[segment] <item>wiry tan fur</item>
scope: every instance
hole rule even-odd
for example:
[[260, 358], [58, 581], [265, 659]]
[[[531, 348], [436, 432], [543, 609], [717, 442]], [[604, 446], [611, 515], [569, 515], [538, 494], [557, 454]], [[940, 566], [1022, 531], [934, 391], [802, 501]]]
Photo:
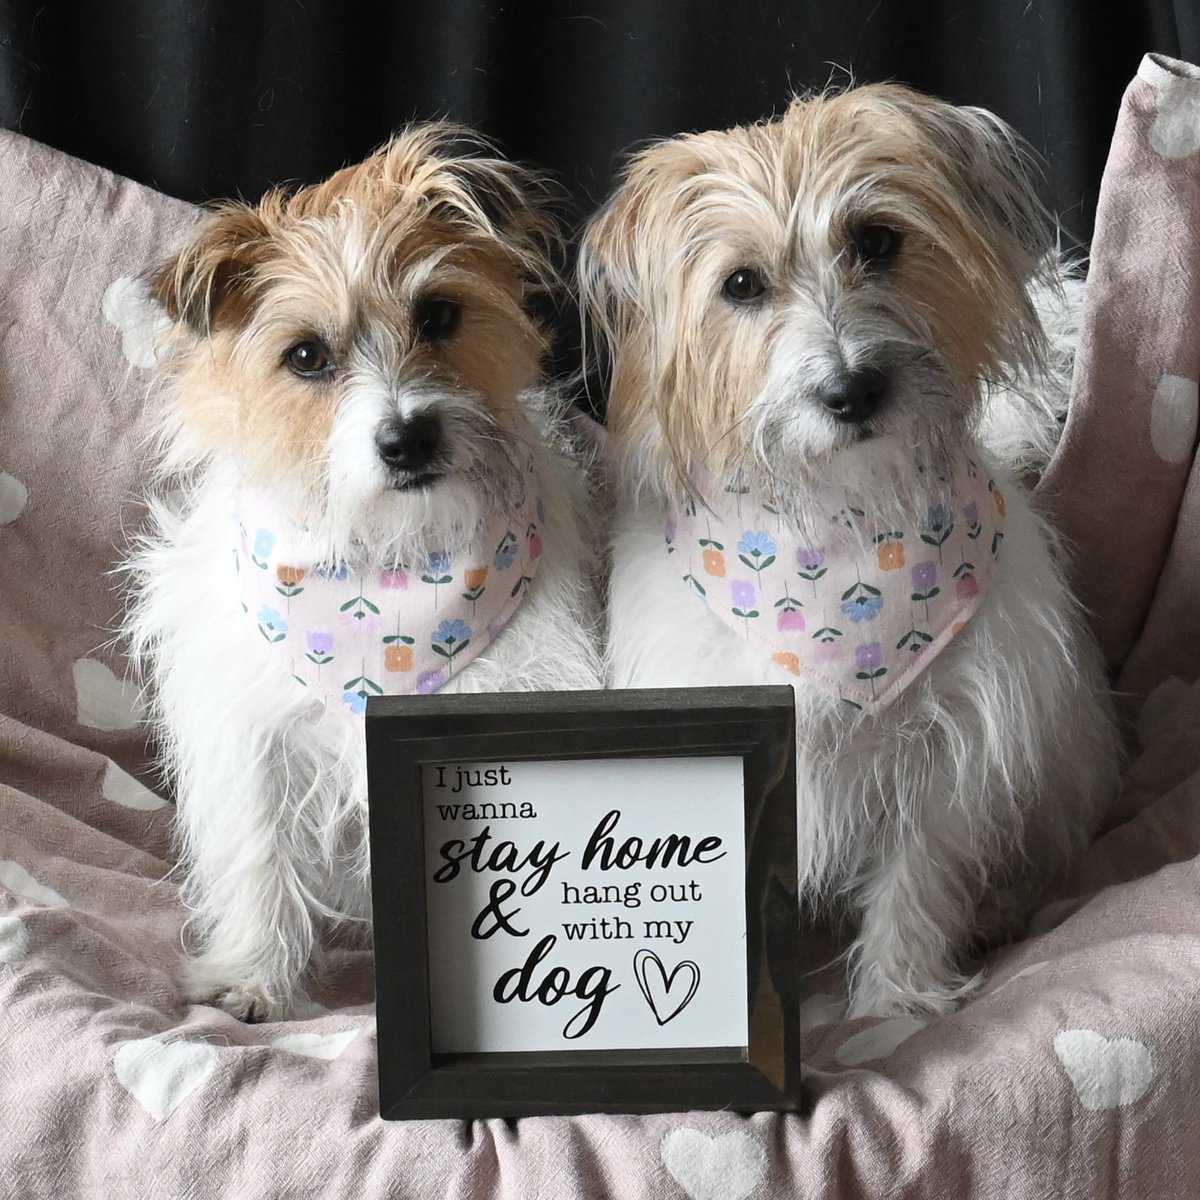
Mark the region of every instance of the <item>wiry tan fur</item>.
[[[1120, 755], [1099, 652], [1064, 579], [1052, 533], [1005, 470], [1036, 471], [1053, 444], [1054, 405], [1048, 394], [1023, 404], [1017, 389], [1040, 386], [1047, 346], [1034, 298], [1056, 287], [1051, 224], [1034, 191], [1027, 153], [1011, 130], [989, 112], [953, 107], [897, 86], [872, 86], [799, 98], [779, 118], [748, 127], [676, 137], [635, 153], [619, 188], [586, 230], [579, 269], [583, 306], [611, 371], [609, 456], [619, 498], [610, 591], [609, 678], [616, 687], [776, 684], [794, 679], [691, 594], [665, 550], [664, 523], [687, 491], [700, 500], [728, 486], [770, 500], [801, 546], [829, 522], [809, 498], [815, 484], [844, 490], [848, 504], [887, 515], [884, 528], [919, 529], [935, 500], [931, 482], [948, 453], [996, 432], [1007, 462], [986, 462], [1008, 498], [1005, 538], [994, 578], [974, 617], [884, 712], [864, 716], [801, 676], [796, 682], [799, 870], [804, 897], [812, 908], [848, 912], [859, 929], [848, 958], [851, 1015], [948, 1010], [979, 983], [967, 951], [974, 941], [1014, 932], [1043, 885], [1062, 871], [1095, 828], [1116, 785]], [[847, 378], [873, 372], [883, 381], [867, 416], [841, 421], [833, 406]], [[894, 231], [893, 254], [872, 259], [861, 247], [870, 226]], [[766, 286], [748, 303], [726, 286], [745, 268]], [[984, 403], [1005, 403], [1005, 421], [989, 421]]]
[[[472, 540], [495, 512], [509, 512], [528, 485], [545, 505], [539, 568], [515, 613], [491, 643], [445, 684], [445, 691], [546, 690], [600, 685], [592, 565], [597, 558], [588, 477], [560, 396], [537, 385], [546, 342], [528, 301], [552, 282], [556, 231], [544, 185], [460, 128], [428, 124], [406, 130], [368, 160], [296, 193], [273, 192], [258, 205], [223, 204], [203, 220], [190, 244], [154, 274], [150, 289], [174, 320], [166, 347], [154, 464], [161, 495], [151, 498], [149, 528], [129, 563], [135, 587], [127, 626], [131, 646], [146, 675], [167, 775], [175, 789], [190, 952], [180, 975], [185, 999], [216, 1004], [244, 1019], [275, 1019], [298, 1010], [324, 921], [368, 922], [369, 908], [363, 718], [301, 686], [266, 646], [244, 611], [234, 563], [234, 514], [247, 491], [305, 516], [304, 570], [420, 563], [432, 550], [494, 552]], [[441, 439], [427, 477], [385, 458], [379, 431], [416, 418], [436, 418]], [[419, 318], [431, 298], [455, 302], [459, 318], [451, 333], [433, 338]], [[328, 350], [329, 370], [297, 376], [287, 359], [297, 345], [317, 342]]]
[[[798, 292], [843, 311], [883, 309], [904, 329], [913, 355], [938, 354], [950, 397], [929, 397], [921, 432], [936, 438], [944, 400], [960, 409], [977, 405], [983, 380], [1007, 380], [1018, 370], [1037, 366], [1045, 346], [1027, 287], [1050, 243], [1050, 225], [1022, 166], [1026, 152], [991, 114], [947, 106], [903, 87], [877, 86], [795, 100], [775, 121], [659, 142], [634, 157], [616, 194], [588, 227], [581, 257], [580, 285], [584, 306], [604, 344], [616, 347], [608, 403], [609, 427], [621, 461], [637, 461], [635, 475], [671, 481], [676, 471], [723, 471], [753, 458], [749, 419], [764, 381], [772, 346]], [[892, 272], [870, 279], [848, 249], [853, 230], [879, 222], [905, 231], [905, 249]], [[723, 278], [747, 263], [764, 271], [772, 290], [770, 315], [754, 323], [728, 304], [714, 303]]]

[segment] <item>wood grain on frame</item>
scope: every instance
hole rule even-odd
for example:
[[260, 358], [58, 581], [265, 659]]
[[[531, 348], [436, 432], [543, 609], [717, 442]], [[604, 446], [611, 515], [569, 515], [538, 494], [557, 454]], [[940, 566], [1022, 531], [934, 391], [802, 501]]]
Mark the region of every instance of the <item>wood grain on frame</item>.
[[[372, 698], [367, 704], [367, 737], [381, 1114], [390, 1119], [474, 1118], [724, 1109], [737, 1111], [796, 1110], [802, 1106], [798, 1021], [801, 939], [797, 900], [793, 693], [783, 686]], [[745, 791], [748, 1046], [742, 1047], [482, 1053], [434, 1056], [430, 1049], [430, 1006], [421, 769], [437, 763], [734, 755], [743, 759]]]

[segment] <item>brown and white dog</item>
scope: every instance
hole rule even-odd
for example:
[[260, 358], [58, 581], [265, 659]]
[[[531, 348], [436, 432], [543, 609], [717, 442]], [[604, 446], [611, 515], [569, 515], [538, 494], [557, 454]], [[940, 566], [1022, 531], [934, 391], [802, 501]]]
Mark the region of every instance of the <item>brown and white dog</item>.
[[369, 915], [363, 710], [367, 696], [383, 692], [528, 690], [599, 686], [590, 490], [558, 399], [538, 387], [545, 341], [527, 301], [550, 280], [555, 229], [540, 181], [455, 127], [427, 124], [407, 129], [365, 161], [295, 194], [273, 193], [256, 206], [224, 204], [204, 219], [191, 243], [152, 277], [150, 290], [172, 319], [156, 460], [166, 498], [151, 501], [151, 527], [131, 563], [136, 585], [127, 633], [148, 676], [167, 772], [174, 785], [194, 952], [182, 971], [185, 994], [248, 1019], [278, 1019], [303, 999], [302, 981], [324, 920], [364, 921]]
[[[1086, 843], [1115, 787], [1119, 760], [1101, 660], [1056, 557], [1053, 535], [991, 450], [980, 417], [988, 389], [1039, 378], [1047, 348], [1032, 292], [1043, 280], [1051, 228], [1030, 184], [1025, 151], [1012, 131], [986, 111], [953, 107], [894, 85], [798, 98], [777, 120], [668, 139], [635, 154], [616, 193], [589, 225], [580, 261], [581, 298], [610, 360], [609, 438], [620, 511], [612, 552], [609, 673], [615, 687], [792, 682], [796, 693], [801, 880], [810, 904], [849, 910], [860, 928], [850, 956], [851, 1014], [947, 1010], [978, 982], [965, 963], [972, 940], [1011, 930], [1045, 883]], [[1052, 435], [1037, 414], [1000, 421], [1015, 459], [1043, 456]]]

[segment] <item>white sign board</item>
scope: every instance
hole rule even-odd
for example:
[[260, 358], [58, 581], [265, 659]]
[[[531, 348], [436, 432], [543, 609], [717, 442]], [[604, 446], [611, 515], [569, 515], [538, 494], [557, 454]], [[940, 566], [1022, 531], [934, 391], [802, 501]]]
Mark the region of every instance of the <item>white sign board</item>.
[[432, 1051], [440, 1053], [746, 1046], [747, 1014], [745, 829], [742, 758], [731, 756], [426, 765], [422, 768]]

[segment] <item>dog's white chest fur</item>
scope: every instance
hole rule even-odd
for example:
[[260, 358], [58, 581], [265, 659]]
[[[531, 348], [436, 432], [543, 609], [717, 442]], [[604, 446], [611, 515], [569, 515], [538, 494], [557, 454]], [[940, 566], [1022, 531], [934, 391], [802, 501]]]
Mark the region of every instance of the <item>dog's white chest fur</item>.
[[858, 713], [822, 688], [783, 673], [769, 655], [683, 591], [676, 565], [663, 549], [663, 509], [625, 509], [615, 540], [610, 604], [610, 675], [618, 688], [793, 683], [797, 707], [797, 783], [800, 880], [806, 901], [822, 909], [846, 905], [862, 919], [862, 933], [852, 953], [853, 1007], [859, 1013], [894, 1011], [897, 1006], [945, 1010], [972, 985], [956, 966], [959, 949], [990, 916], [979, 909], [985, 893], [1030, 895], [1087, 837], [1113, 785], [1115, 758], [1098, 659], [1050, 549], [1049, 537], [1021, 490], [1009, 485], [1004, 553], [974, 617], [892, 706], [875, 715]]

